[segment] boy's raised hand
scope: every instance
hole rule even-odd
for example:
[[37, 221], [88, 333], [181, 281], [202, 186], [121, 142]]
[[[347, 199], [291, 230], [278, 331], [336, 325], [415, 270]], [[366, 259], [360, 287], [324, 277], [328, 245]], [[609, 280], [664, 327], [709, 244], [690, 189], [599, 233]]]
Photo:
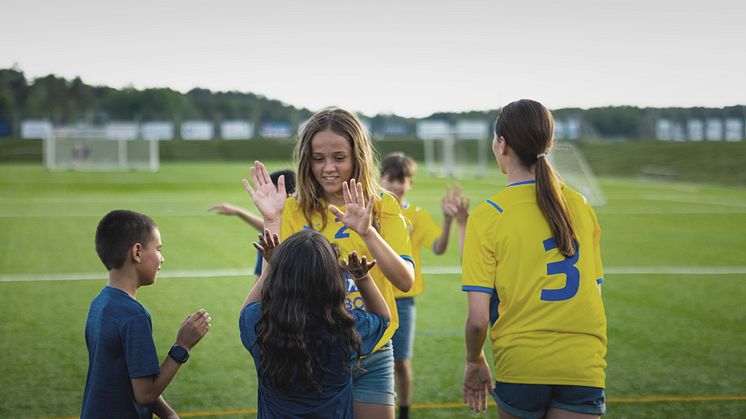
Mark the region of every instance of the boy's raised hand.
[[341, 259], [342, 267], [350, 273], [354, 281], [360, 280], [367, 275], [370, 270], [377, 264], [375, 259], [368, 263], [365, 255], [359, 258], [356, 251], [354, 251], [348, 255], [348, 260]]
[[351, 179], [348, 186], [348, 182], [343, 182], [343, 195], [346, 212], [343, 213], [339, 208], [334, 205], [329, 205], [330, 211], [339, 218], [344, 225], [358, 233], [359, 235], [364, 236], [369, 232], [372, 227], [372, 212], [374, 199], [372, 193], [366, 205], [362, 184], [355, 181], [355, 179]]
[[285, 187], [285, 182], [284, 175], [279, 177], [277, 187], [272, 182], [269, 173], [264, 165], [259, 161], [255, 161], [255, 166], [250, 168], [250, 172], [254, 187], [252, 188], [251, 183], [246, 179], [242, 180], [245, 188], [248, 192], [266, 222], [273, 222], [280, 219], [287, 195]]
[[182, 324], [177, 334], [176, 343], [190, 351], [207, 333], [210, 329], [211, 325], [211, 318], [208, 312], [203, 309], [201, 309], [196, 312], [186, 318], [186, 319]]
[[265, 261], [269, 264], [271, 256], [275, 249], [280, 244], [279, 238], [277, 234], [271, 234], [269, 230], [265, 228], [262, 234], [258, 235], [259, 242], [253, 242], [253, 246], [261, 253]]

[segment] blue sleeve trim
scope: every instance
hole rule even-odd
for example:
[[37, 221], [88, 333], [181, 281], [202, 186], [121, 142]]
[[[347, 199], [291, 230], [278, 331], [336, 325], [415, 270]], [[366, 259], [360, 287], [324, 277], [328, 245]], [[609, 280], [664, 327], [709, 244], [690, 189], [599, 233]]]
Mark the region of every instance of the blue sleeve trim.
[[490, 200], [487, 200], [485, 201], [496, 209], [501, 213], [503, 212], [503, 210], [499, 205], [494, 202]]
[[606, 278], [602, 277], [596, 280], [597, 284], [599, 284], [599, 285], [604, 283], [605, 279]]
[[401, 258], [411, 263], [414, 269], [415, 266], [415, 263], [412, 257], [407, 255], [400, 255]]
[[484, 287], [478, 286], [462, 286], [462, 291], [467, 292], [482, 292], [490, 294], [494, 293], [493, 292], [493, 288]]

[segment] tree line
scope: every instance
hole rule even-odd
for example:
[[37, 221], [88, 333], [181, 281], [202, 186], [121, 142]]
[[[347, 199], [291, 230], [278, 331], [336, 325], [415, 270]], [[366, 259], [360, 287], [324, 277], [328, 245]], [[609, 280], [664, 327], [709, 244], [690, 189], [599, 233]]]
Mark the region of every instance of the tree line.
[[[226, 92], [197, 88], [184, 93], [167, 88], [136, 89], [132, 87], [118, 89], [105, 86], [94, 86], [84, 83], [79, 77], [69, 80], [52, 74], [29, 80], [19, 68], [0, 69], [0, 125], [6, 126], [6, 134], [17, 134], [22, 119], [47, 119], [57, 125], [78, 123], [101, 124], [114, 120], [132, 120], [136, 121], [201, 119], [215, 121], [230, 119], [250, 120], [256, 124], [273, 121], [284, 121], [296, 126], [311, 116], [311, 111], [251, 93], [231, 91]], [[578, 119], [583, 127], [582, 137], [640, 139], [654, 137], [655, 122], [660, 118], [683, 122], [692, 118], [746, 118], [746, 106], [738, 105], [722, 108], [643, 108], [632, 106], [614, 106], [585, 109], [567, 108], [552, 110], [557, 120]], [[462, 112], [441, 112], [433, 114], [426, 119], [436, 119], [454, 123], [459, 120], [476, 119], [493, 122], [499, 113], [499, 109]], [[413, 135], [414, 126], [418, 119], [389, 114], [380, 114], [373, 116], [366, 116], [374, 132], [383, 132], [385, 126], [394, 124], [405, 128]]]

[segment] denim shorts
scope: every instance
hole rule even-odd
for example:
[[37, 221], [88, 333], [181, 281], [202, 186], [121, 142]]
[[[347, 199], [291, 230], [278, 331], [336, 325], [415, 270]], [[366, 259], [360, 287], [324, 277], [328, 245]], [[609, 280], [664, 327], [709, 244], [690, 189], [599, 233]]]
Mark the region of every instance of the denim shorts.
[[408, 360], [412, 358], [412, 353], [415, 334], [416, 314], [415, 298], [410, 297], [408, 298], [399, 298], [395, 300], [399, 318], [399, 326], [392, 338], [394, 359], [398, 361]]
[[396, 397], [394, 379], [394, 361], [391, 340], [375, 352], [361, 359], [360, 364], [353, 370], [353, 401], [372, 404], [395, 405], [396, 401]]
[[604, 388], [564, 385], [552, 385], [520, 384], [496, 382], [493, 394], [494, 399], [499, 407], [510, 415], [525, 419], [536, 419], [544, 417], [549, 409], [554, 408], [582, 414], [595, 415], [603, 415], [606, 411]]

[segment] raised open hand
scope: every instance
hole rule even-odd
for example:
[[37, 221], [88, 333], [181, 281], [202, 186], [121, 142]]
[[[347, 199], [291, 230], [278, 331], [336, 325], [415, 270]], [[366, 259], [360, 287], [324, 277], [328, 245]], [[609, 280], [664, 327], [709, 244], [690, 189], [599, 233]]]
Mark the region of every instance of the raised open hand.
[[354, 281], [360, 280], [366, 276], [370, 270], [377, 264], [375, 259], [368, 263], [365, 255], [359, 258], [356, 251], [354, 251], [348, 255], [348, 260], [341, 259], [342, 267], [350, 273]]
[[245, 188], [249, 193], [257, 208], [261, 213], [265, 221], [273, 222], [280, 219], [287, 195], [285, 187], [285, 182], [284, 175], [279, 177], [277, 187], [272, 182], [269, 173], [264, 165], [259, 161], [255, 161], [255, 166], [250, 168], [250, 172], [254, 187], [253, 188], [247, 179], [242, 180]]
[[334, 205], [329, 205], [330, 211], [339, 218], [344, 225], [356, 232], [361, 236], [365, 236], [372, 228], [372, 214], [374, 198], [371, 194], [366, 205], [362, 184], [355, 181], [355, 179], [351, 179], [348, 186], [348, 182], [343, 182], [343, 195], [346, 211], [343, 213], [339, 208]]
[[253, 242], [253, 246], [260, 252], [267, 263], [269, 263], [271, 256], [276, 248], [280, 244], [279, 238], [277, 234], [271, 234], [268, 229], [264, 229], [263, 234], [258, 235], [259, 242]]

